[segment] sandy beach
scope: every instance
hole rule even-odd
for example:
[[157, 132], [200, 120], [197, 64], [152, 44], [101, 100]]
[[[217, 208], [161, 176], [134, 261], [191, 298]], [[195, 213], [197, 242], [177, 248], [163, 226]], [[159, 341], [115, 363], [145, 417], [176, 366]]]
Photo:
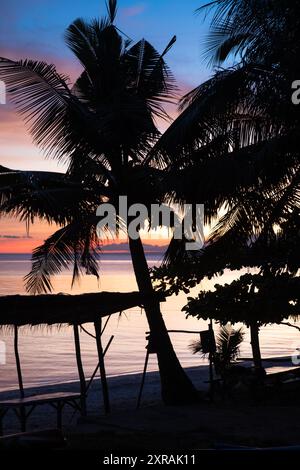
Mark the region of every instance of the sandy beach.
[[[142, 377], [142, 374], [131, 374], [129, 375], [109, 377], [108, 380], [111, 404], [113, 413], [118, 413], [126, 409], [131, 411], [135, 410]], [[34, 412], [28, 421], [28, 430], [36, 431], [41, 429], [55, 427], [56, 425], [56, 412], [49, 406], [39, 406]], [[160, 390], [159, 373], [150, 371], [147, 375], [144, 388], [141, 407], [147, 407], [154, 404], [160, 404]], [[104, 414], [103, 408], [102, 395], [99, 379], [95, 379], [88, 393], [87, 408], [89, 417], [98, 417]], [[79, 382], [70, 382], [50, 386], [31, 388], [25, 389], [25, 395], [29, 396], [46, 393], [57, 392], [79, 392]], [[186, 369], [196, 387], [204, 391], [207, 387], [208, 373], [208, 367], [203, 366], [199, 367]], [[12, 433], [20, 431], [20, 425], [13, 412], [9, 412], [5, 418], [4, 423], [4, 428], [5, 434]], [[75, 414], [73, 408], [65, 407], [63, 414], [63, 425], [66, 427], [75, 426], [80, 416], [78, 412]], [[19, 390], [0, 392], [0, 400], [19, 397]]]
[[[280, 404], [271, 402], [262, 404], [242, 401], [210, 403], [206, 401], [197, 405], [174, 407], [167, 407], [163, 405], [160, 398], [159, 375], [155, 371], [147, 374], [141, 407], [136, 411], [136, 404], [142, 374], [135, 374], [108, 378], [112, 410], [109, 416], [104, 416], [100, 383], [97, 378], [89, 391], [87, 403], [88, 416], [84, 418], [67, 406], [63, 413], [63, 429], [71, 449], [94, 449], [105, 450], [105, 448], [126, 449], [131, 448], [144, 450], [151, 448], [156, 449], [162, 446], [167, 449], [185, 447], [210, 448], [221, 443], [268, 447], [275, 445], [298, 445], [300, 437], [300, 408], [290, 404], [288, 400]], [[56, 413], [50, 406], [40, 406], [33, 412], [28, 422], [28, 431], [56, 428]], [[187, 368], [188, 374], [199, 390], [207, 391], [208, 367]], [[74, 382], [48, 387], [26, 389], [26, 395], [58, 391], [79, 392], [79, 384]], [[9, 412], [4, 421], [4, 434], [20, 432], [20, 426], [13, 413]], [[18, 391], [0, 393], [0, 399], [18, 397]]]

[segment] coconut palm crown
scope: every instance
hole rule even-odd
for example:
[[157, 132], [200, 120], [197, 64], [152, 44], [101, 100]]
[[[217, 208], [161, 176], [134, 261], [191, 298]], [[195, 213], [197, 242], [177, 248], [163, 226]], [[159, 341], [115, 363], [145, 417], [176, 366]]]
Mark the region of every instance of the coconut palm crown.
[[[97, 236], [96, 227], [99, 220], [96, 215], [97, 207], [103, 203], [117, 204], [120, 195], [128, 196], [128, 204], [142, 203], [148, 206], [163, 201], [170, 192], [170, 182], [163, 158], [157, 163], [153, 161], [151, 150], [160, 137], [156, 120], [168, 118], [164, 105], [173, 100], [176, 92], [174, 79], [165, 61], [165, 56], [176, 40], [174, 36], [161, 54], [144, 38], [135, 44], [116, 27], [117, 0], [110, 0], [107, 5], [108, 16], [101, 20], [96, 19], [89, 22], [77, 18], [66, 30], [65, 41], [82, 66], [82, 73], [72, 86], [68, 77], [58, 73], [54, 65], [31, 60], [12, 61], [6, 58], [0, 58], [0, 78], [5, 81], [10, 98], [25, 120], [35, 143], [48, 155], [65, 164], [67, 168], [66, 173], [32, 172], [22, 172], [0, 167], [1, 213], [16, 216], [29, 224], [39, 219], [59, 226], [58, 230], [33, 252], [31, 272], [26, 276], [26, 288], [33, 295], [52, 291], [51, 277], [73, 264], [73, 282], [83, 273], [99, 276], [98, 256], [101, 243]], [[196, 391], [182, 369], [175, 354], [163, 320], [157, 298], [153, 294], [153, 301], [145, 301], [144, 306], [152, 336], [155, 341], [162, 384], [162, 396], [167, 403], [175, 403], [197, 399]], [[135, 275], [140, 292], [150, 298], [153, 292], [148, 266], [140, 238], [134, 240], [129, 238], [129, 243]], [[119, 220], [119, 230], [128, 230], [123, 220]]]

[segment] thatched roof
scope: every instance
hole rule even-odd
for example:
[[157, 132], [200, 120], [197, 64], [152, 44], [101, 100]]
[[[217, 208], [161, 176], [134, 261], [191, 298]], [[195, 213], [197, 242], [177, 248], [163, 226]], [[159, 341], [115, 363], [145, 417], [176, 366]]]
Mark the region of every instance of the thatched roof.
[[102, 292], [100, 293], [92, 293], [77, 295], [64, 295], [66, 294], [32, 296], [26, 295], [20, 295], [0, 296], [0, 326], [26, 326], [65, 324], [80, 324], [94, 322], [99, 316], [103, 317], [129, 309], [143, 304], [142, 298], [139, 292], [121, 293]]

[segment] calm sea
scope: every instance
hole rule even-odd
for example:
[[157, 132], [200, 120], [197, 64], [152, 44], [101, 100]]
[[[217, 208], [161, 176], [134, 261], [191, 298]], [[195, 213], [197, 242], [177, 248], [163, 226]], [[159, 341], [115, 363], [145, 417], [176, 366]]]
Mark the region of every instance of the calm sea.
[[[21, 329], [19, 344], [25, 387], [36, 386], [71, 381], [77, 378], [72, 329], [67, 327], [60, 329]], [[111, 376], [138, 372], [142, 372], [145, 356], [145, 333], [148, 329], [145, 315], [138, 309], [131, 309], [124, 314], [112, 316], [104, 335], [104, 346], [113, 334], [114, 339], [106, 357], [107, 374]], [[88, 292], [96, 292], [100, 290], [125, 292], [137, 289], [129, 254], [103, 254], [101, 265], [101, 277], [99, 285], [96, 279], [90, 276], [83, 277], [81, 283], [70, 290], [70, 273], [65, 272], [54, 279], [55, 292], [73, 293]], [[295, 345], [300, 345], [300, 335], [298, 331], [285, 326], [268, 326], [261, 330], [261, 346], [263, 357], [290, 355], [294, 353]], [[23, 277], [30, 269], [29, 255], [0, 255], [0, 295], [24, 293]], [[182, 294], [168, 299], [162, 306], [164, 316], [168, 329], [202, 330], [207, 328], [207, 322], [191, 319], [186, 319], [180, 308], [186, 303], [186, 295]], [[6, 364], [0, 364], [0, 390], [16, 389], [17, 381], [13, 351], [13, 339], [10, 333], [0, 332], [0, 340], [5, 342], [6, 350]], [[192, 354], [188, 346], [191, 341], [197, 339], [198, 335], [172, 334], [172, 340], [176, 351], [183, 366], [194, 366], [204, 363], [202, 359]], [[93, 339], [84, 333], [81, 333], [82, 352], [84, 365], [87, 376], [91, 375], [97, 363], [96, 350]], [[249, 335], [248, 331], [242, 349], [242, 355], [250, 355]], [[152, 253], [148, 257], [149, 265], [159, 264], [161, 255]], [[150, 357], [149, 370], [156, 370], [157, 366], [154, 356]], [[223, 276], [222, 282], [227, 282], [236, 275], [229, 272]], [[202, 288], [211, 287], [215, 282], [202, 283]], [[93, 332], [93, 325], [87, 325], [87, 329]]]

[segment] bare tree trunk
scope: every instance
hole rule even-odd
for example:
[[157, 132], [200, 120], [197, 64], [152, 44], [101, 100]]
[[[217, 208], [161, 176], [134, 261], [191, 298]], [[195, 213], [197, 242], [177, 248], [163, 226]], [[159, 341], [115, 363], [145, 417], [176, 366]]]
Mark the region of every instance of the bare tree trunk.
[[16, 364], [19, 387], [19, 389], [21, 398], [24, 398], [25, 394], [24, 393], [23, 380], [21, 366], [19, 354], [18, 343], [18, 327], [16, 324], [14, 327], [14, 348]]
[[[16, 324], [14, 327], [14, 348], [16, 364], [18, 380], [19, 385], [20, 397], [23, 398], [25, 397], [24, 389], [23, 384], [23, 380], [21, 366], [19, 354], [18, 343], [18, 327]], [[22, 432], [26, 432], [26, 411], [24, 406], [20, 406], [20, 414], [21, 428]]]
[[86, 407], [86, 381], [82, 362], [80, 341], [79, 328], [77, 324], [74, 324], [73, 327], [74, 334], [75, 348], [77, 365], [79, 378], [80, 382], [81, 404], [81, 412], [82, 416], [86, 416], [87, 412]]
[[262, 370], [262, 364], [260, 348], [259, 341], [259, 329], [257, 321], [253, 321], [250, 326], [250, 331], [251, 343], [253, 358], [254, 366], [258, 373]]
[[110, 408], [110, 404], [108, 387], [105, 367], [104, 356], [102, 345], [102, 320], [100, 316], [99, 319], [96, 321], [94, 323], [96, 342], [97, 347], [99, 364], [101, 383], [102, 387], [103, 399], [105, 414], [109, 414], [111, 410]]
[[198, 394], [196, 390], [180, 364], [174, 350], [168, 333], [161, 313], [159, 301], [156, 300], [142, 243], [139, 237], [138, 241], [129, 239], [129, 243], [134, 270], [139, 290], [144, 295], [151, 299], [151, 295], [153, 300], [144, 304], [146, 314], [151, 334], [151, 338], [156, 350], [161, 381], [161, 387], [162, 399], [166, 405], [186, 404], [194, 402], [198, 400]]

